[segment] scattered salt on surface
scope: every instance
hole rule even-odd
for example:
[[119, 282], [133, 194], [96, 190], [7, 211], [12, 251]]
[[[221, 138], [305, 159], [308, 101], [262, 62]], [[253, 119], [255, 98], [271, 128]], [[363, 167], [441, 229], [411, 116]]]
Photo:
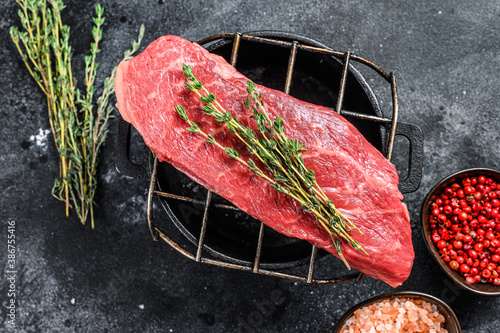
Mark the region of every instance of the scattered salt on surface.
[[30, 141], [35, 142], [37, 146], [42, 148], [46, 148], [46, 144], [48, 139], [48, 135], [49, 135], [51, 131], [48, 129], [42, 130], [44, 129], [39, 129], [39, 133], [36, 135], [34, 135], [30, 136]]
[[396, 333], [400, 332], [419, 333], [449, 333], [443, 326], [445, 319], [443, 315], [438, 312], [436, 305], [430, 303], [419, 299], [402, 299], [396, 298], [392, 301], [382, 301], [368, 305], [355, 311], [351, 317], [347, 320], [342, 329], [341, 333], [375, 333], [379, 332]]

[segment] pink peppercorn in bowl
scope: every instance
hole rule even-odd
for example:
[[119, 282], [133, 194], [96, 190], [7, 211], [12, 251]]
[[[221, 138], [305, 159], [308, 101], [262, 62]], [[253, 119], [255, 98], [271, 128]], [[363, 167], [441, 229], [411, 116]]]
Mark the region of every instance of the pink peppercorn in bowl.
[[[380, 295], [362, 302], [358, 304], [345, 313], [333, 329], [333, 333], [339, 333], [350, 332], [349, 327], [356, 332], [377, 332], [385, 330], [389, 332], [413, 331], [424, 332], [430, 332], [432, 328], [435, 332], [462, 333], [458, 319], [452, 309], [446, 303], [435, 297], [421, 292], [403, 291]], [[416, 330], [415, 329], [404, 325], [422, 325], [426, 329]], [[436, 323], [437, 331], [429, 321], [429, 320]], [[396, 313], [391, 316], [391, 311]], [[364, 330], [359, 328], [363, 326]], [[394, 315], [397, 319], [393, 319]]]
[[500, 296], [500, 172], [492, 169], [477, 168], [460, 171], [441, 180], [428, 193], [423, 203], [421, 213], [421, 224], [424, 240], [432, 256], [447, 276], [462, 288], [476, 294], [487, 296]]

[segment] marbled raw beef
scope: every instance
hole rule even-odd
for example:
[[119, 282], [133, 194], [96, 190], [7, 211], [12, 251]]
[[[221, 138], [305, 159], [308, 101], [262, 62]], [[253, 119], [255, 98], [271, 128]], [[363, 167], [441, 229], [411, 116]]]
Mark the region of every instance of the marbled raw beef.
[[[206, 143], [201, 135], [188, 132], [186, 122], [180, 118], [174, 108], [178, 104], [185, 107], [190, 118], [198, 123], [205, 132], [213, 134], [223, 145], [237, 148], [245, 157], [245, 149], [234, 135], [201, 110], [201, 103], [194, 93], [185, 88], [182, 63], [191, 65], [196, 76], [217, 98], [224, 108], [246, 124], [251, 123], [249, 110], [244, 107], [243, 100], [247, 97], [246, 88], [247, 79], [221, 57], [210, 53], [197, 44], [175, 36], [164, 36], [151, 43], [141, 54], [119, 65], [115, 82], [117, 106], [123, 118], [135, 127], [160, 161], [168, 162], [197, 182], [230, 201], [244, 211], [280, 233], [305, 240], [336, 255], [329, 236], [309, 213], [305, 213], [294, 200], [276, 191], [264, 180], [257, 177], [240, 163], [227, 157], [225, 152], [213, 145]], [[358, 252], [347, 244], [343, 244], [343, 254], [353, 268], [396, 287], [409, 277], [414, 256], [408, 210], [397, 187], [399, 179], [395, 167], [359, 133], [357, 129], [341, 116], [324, 107], [300, 101], [284, 93], [258, 85], [258, 90], [262, 95], [269, 112], [273, 117], [279, 114], [284, 120], [287, 137], [301, 140], [308, 150], [303, 155], [306, 165], [315, 172], [319, 184], [341, 212], [363, 231], [364, 237], [353, 230], [352, 235], [371, 256]]]

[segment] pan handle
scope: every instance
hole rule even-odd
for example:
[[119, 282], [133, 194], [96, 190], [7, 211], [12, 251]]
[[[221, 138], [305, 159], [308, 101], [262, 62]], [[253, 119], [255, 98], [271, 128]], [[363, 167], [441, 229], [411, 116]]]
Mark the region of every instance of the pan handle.
[[130, 145], [131, 129], [131, 125], [119, 117], [118, 132], [116, 144], [115, 149], [115, 167], [117, 171], [124, 175], [140, 179], [146, 180], [150, 178], [149, 171], [149, 163], [150, 162], [146, 161], [141, 164], [137, 164], [131, 161], [130, 156]]
[[407, 138], [410, 144], [409, 151], [409, 157], [408, 174], [405, 180], [400, 181], [399, 190], [403, 193], [410, 193], [415, 191], [419, 188], [422, 176], [423, 158], [423, 135], [422, 130], [418, 126], [408, 123], [398, 122], [396, 131], [396, 135], [401, 135]]

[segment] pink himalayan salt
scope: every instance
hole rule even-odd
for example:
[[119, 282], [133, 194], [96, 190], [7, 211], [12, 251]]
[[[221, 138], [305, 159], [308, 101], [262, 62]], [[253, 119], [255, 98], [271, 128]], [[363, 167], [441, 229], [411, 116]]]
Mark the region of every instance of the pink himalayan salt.
[[343, 326], [341, 333], [397, 333], [401, 332], [414, 333], [449, 333], [443, 327], [445, 320], [444, 316], [438, 312], [436, 305], [419, 299], [402, 299], [396, 298], [392, 301], [386, 300], [371, 304], [356, 310]]

